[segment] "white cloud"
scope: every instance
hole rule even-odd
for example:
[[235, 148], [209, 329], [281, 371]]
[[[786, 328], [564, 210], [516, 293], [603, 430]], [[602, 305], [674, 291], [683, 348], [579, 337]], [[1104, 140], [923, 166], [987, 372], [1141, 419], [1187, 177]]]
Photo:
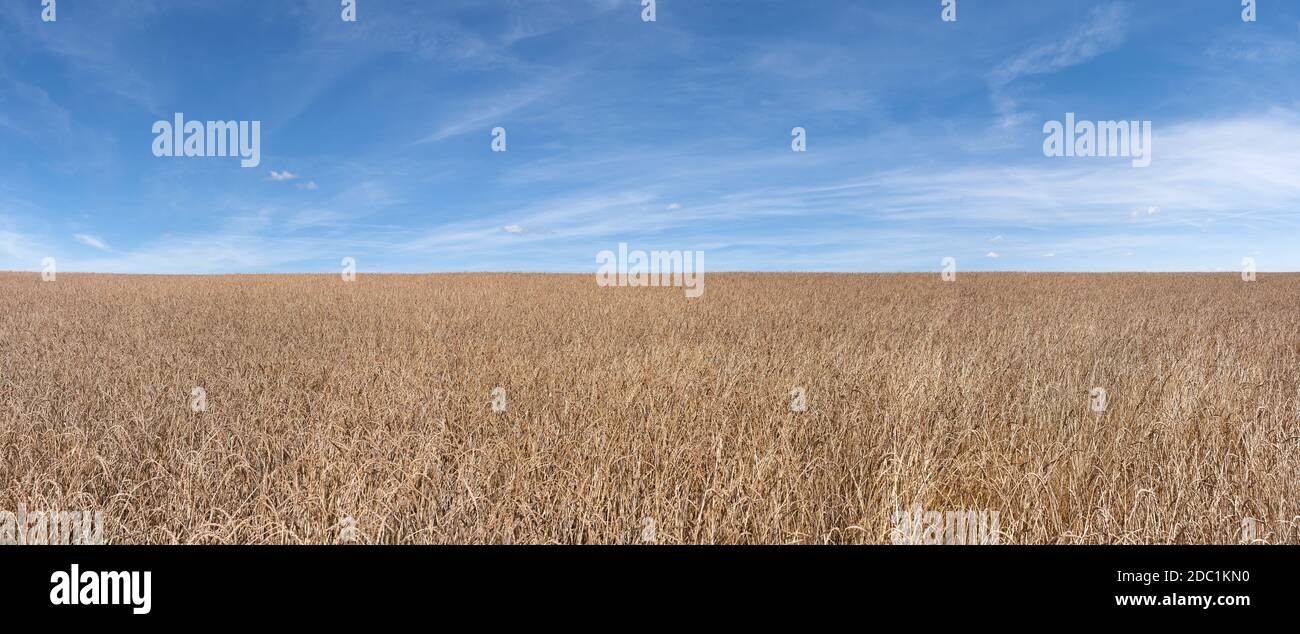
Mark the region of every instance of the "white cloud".
[[521, 226], [517, 225], [507, 225], [502, 229], [506, 232], [512, 234], [521, 234], [525, 231]]
[[2, 222], [0, 222], [0, 266], [5, 270], [30, 270], [40, 262], [41, 258], [52, 253], [49, 249], [38, 243], [30, 236], [5, 230]]
[[1003, 236], [999, 234], [990, 239], [990, 242], [999, 242], [1003, 240], [1004, 238]]
[[986, 254], [985, 258], [996, 259], [1000, 257], [1000, 256], [997, 252], [993, 252], [991, 251]]
[[271, 237], [216, 234], [212, 235], [168, 236], [128, 253], [116, 252], [112, 255], [98, 258], [59, 258], [59, 270], [117, 273], [155, 273], [200, 274], [236, 273], [267, 269], [301, 263], [310, 268], [321, 261], [320, 253], [331, 250], [345, 252], [352, 248], [347, 244], [317, 240], [282, 240]]
[[1085, 23], [1067, 36], [1027, 51], [999, 66], [992, 74], [996, 85], [1005, 85], [1022, 77], [1050, 73], [1083, 63], [1119, 47], [1126, 39], [1130, 10], [1128, 6], [1116, 2], [1092, 8]]
[[564, 88], [575, 75], [571, 74], [559, 77], [545, 78], [533, 84], [509, 93], [496, 95], [473, 106], [453, 117], [443, 121], [439, 129], [416, 142], [418, 144], [437, 142], [473, 131], [481, 130], [485, 135], [494, 125], [507, 125], [500, 121], [514, 112], [550, 95]]
[[669, 204], [667, 208], [669, 210], [677, 210], [681, 209], [681, 205], [678, 203], [674, 202], [674, 203]]
[[1003, 63], [993, 71], [989, 79], [992, 101], [997, 112], [1001, 115], [1003, 128], [1026, 123], [1031, 118], [1028, 113], [1018, 112], [1020, 99], [1013, 95], [1012, 85], [1021, 78], [1054, 73], [1083, 63], [1119, 48], [1126, 39], [1131, 10], [1126, 4], [1112, 3], [1092, 8], [1084, 25], [1067, 35], [1025, 51]]
[[289, 171], [278, 172], [272, 169], [270, 177], [272, 181], [287, 181], [297, 179], [298, 176]]
[[318, 184], [314, 181], [310, 181], [305, 183], [299, 184], [296, 186], [298, 189], [315, 191], [319, 189]]
[[79, 233], [73, 235], [73, 238], [79, 242], [100, 250], [107, 251], [111, 250], [109, 246], [100, 238], [86, 234]]
[[[898, 169], [824, 191], [820, 205], [870, 212], [874, 217], [903, 222], [1015, 223], [1036, 229], [1093, 227], [1113, 229], [1116, 215], [1140, 215], [1159, 226], [1191, 225], [1196, 227], [1227, 222], [1292, 229], [1297, 225], [1293, 210], [1300, 206], [1300, 153], [1295, 153], [1293, 140], [1300, 137], [1300, 113], [1276, 110], [1235, 119], [1190, 121], [1163, 127], [1151, 167], [1136, 170], [1127, 161], [1082, 160], [995, 166], [975, 164], [953, 167], [937, 173]], [[1134, 207], [1134, 201], [1160, 201], [1162, 206]], [[798, 198], [808, 207], [814, 200], [805, 191]], [[1162, 207], [1180, 210], [1177, 214], [1162, 214]], [[871, 199], [869, 207], [858, 201]]]
[[1047, 258], [1051, 258], [1056, 256], [1056, 254], [1052, 252], [1046, 252], [1048, 253], [1043, 253], [1041, 257]]
[[[588, 247], [586, 240], [610, 241], [631, 231], [646, 234], [691, 228], [697, 239], [727, 245], [728, 266], [765, 268], [777, 266], [860, 271], [869, 258], [924, 263], [953, 240], [1001, 246], [989, 238], [995, 228], [1018, 227], [1017, 236], [1038, 233], [1034, 248], [1044, 258], [1066, 253], [1071, 262], [1087, 270], [1113, 268], [1108, 259], [1125, 250], [1162, 254], [1160, 269], [1193, 269], [1199, 255], [1188, 251], [1188, 241], [1207, 226], [1243, 231], [1254, 225], [1276, 237], [1300, 227], [1293, 210], [1300, 206], [1300, 158], [1289, 141], [1300, 137], [1300, 113], [1268, 110], [1233, 119], [1192, 120], [1161, 126], [1152, 166], [1135, 170], [1127, 160], [1045, 160], [1033, 151], [1016, 163], [973, 161], [940, 170], [905, 168], [881, 170], [854, 179], [795, 186], [725, 188], [712, 200], [693, 200], [689, 210], [658, 214], [668, 205], [656, 192], [639, 191], [620, 183], [575, 195], [541, 199], [524, 208], [512, 207], [496, 215], [434, 227], [395, 247], [403, 251], [476, 252], [500, 247], [504, 225], [553, 228], [552, 235], [530, 230], [517, 238]], [[709, 223], [795, 217], [850, 219], [842, 227], [799, 230], [712, 231]], [[892, 243], [875, 242], [885, 234], [865, 227], [866, 222], [893, 227]], [[1143, 216], [1143, 231], [1122, 220], [1136, 210]], [[1147, 214], [1153, 202], [1178, 213]]]

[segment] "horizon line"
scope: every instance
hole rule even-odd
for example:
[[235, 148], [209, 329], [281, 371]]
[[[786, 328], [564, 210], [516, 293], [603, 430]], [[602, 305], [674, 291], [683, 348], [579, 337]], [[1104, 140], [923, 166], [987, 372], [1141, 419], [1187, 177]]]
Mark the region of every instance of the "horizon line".
[[[961, 275], [983, 274], [1080, 275], [1241, 275], [1240, 270], [1203, 271], [1175, 270], [1170, 271], [1148, 270], [1123, 270], [1101, 271], [1078, 270], [1060, 271], [1032, 270], [968, 270], [957, 272]], [[264, 272], [179, 273], [160, 272], [56, 271], [58, 275], [146, 276], [159, 277], [211, 277], [336, 276], [341, 272], [303, 271]], [[356, 276], [489, 275], [552, 275], [589, 276], [598, 275], [596, 271], [585, 272], [563, 271], [520, 271], [504, 270], [482, 271], [462, 270], [414, 271], [356, 271]], [[795, 270], [772, 271], [762, 270], [726, 270], [722, 271], [702, 271], [698, 274], [808, 275], [919, 275], [942, 274], [941, 270], [871, 271], [841, 271]], [[0, 270], [0, 275], [42, 275], [40, 270]], [[1300, 274], [1300, 271], [1281, 270], [1277, 271], [1256, 270], [1255, 274]]]

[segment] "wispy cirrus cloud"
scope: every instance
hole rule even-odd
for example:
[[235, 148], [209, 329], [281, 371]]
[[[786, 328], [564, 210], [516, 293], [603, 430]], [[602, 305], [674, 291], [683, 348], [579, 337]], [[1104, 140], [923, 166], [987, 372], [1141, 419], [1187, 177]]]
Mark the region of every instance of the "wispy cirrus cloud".
[[433, 143], [474, 131], [486, 132], [506, 117], [551, 95], [558, 93], [576, 77], [577, 73], [570, 72], [534, 82], [521, 88], [509, 90], [502, 93], [480, 98], [478, 102], [443, 120], [435, 131], [415, 142], [418, 144]]
[[1118, 49], [1126, 40], [1132, 10], [1127, 4], [1113, 2], [1090, 8], [1084, 22], [1059, 39], [1036, 45], [1006, 60], [994, 69], [988, 78], [991, 96], [995, 109], [1001, 117], [1001, 127], [1011, 127], [1027, 121], [1028, 114], [1019, 112], [1020, 100], [1015, 94], [1014, 84], [1024, 78], [1053, 73], [1085, 63], [1101, 55]]
[[81, 233], [73, 234], [73, 238], [77, 241], [88, 246], [104, 251], [111, 251], [111, 248], [101, 239], [92, 235]]

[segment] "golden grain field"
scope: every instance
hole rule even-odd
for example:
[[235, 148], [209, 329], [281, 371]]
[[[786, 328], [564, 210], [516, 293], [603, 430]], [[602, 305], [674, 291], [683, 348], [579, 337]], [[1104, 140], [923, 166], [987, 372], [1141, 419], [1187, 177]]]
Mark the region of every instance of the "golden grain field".
[[[1236, 274], [963, 274], [952, 284], [936, 275], [710, 274], [704, 297], [688, 301], [680, 289], [598, 288], [590, 275], [491, 274], [361, 275], [351, 284], [334, 275], [185, 277], [66, 274], [44, 283], [36, 273], [0, 273], [0, 508], [102, 510], [108, 543], [335, 543], [349, 526], [361, 543], [890, 543], [893, 513], [900, 508], [997, 510], [1000, 543], [1240, 543], [1246, 518], [1257, 521], [1256, 541], [1300, 544], [1300, 275], [1263, 275], [1247, 284]], [[1106, 411], [1091, 411], [1090, 391], [1107, 390]], [[806, 391], [806, 412], [791, 411], [793, 389]], [[493, 412], [491, 392], [503, 387], [506, 411]], [[196, 386], [206, 391], [206, 412], [191, 408]]]

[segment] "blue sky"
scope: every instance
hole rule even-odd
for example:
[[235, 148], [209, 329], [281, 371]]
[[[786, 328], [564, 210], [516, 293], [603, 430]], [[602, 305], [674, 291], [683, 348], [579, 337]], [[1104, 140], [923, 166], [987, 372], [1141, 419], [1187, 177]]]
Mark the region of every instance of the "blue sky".
[[[942, 22], [940, 0], [658, 0], [655, 23], [643, 22], [641, 0], [357, 0], [357, 22], [343, 22], [338, 0], [57, 0], [57, 22], [41, 21], [41, 0], [0, 1], [0, 270], [39, 270], [44, 257], [56, 257], [59, 271], [162, 273], [339, 271], [342, 257], [355, 257], [359, 272], [482, 271], [596, 271], [596, 253], [626, 241], [634, 249], [703, 250], [709, 271], [938, 271], [943, 257], [956, 257], [959, 270], [1098, 271], [1232, 271], [1253, 256], [1261, 271], [1300, 269], [1300, 2], [1259, 0], [1257, 22], [1242, 22], [1240, 0], [958, 0], [957, 22]], [[1046, 158], [1043, 125], [1070, 112], [1085, 120], [1150, 120], [1155, 134], [1151, 167], [1135, 169], [1127, 158]], [[261, 165], [244, 169], [237, 158], [154, 157], [152, 125], [179, 112], [194, 120], [260, 120]], [[491, 152], [492, 128], [506, 128], [508, 152]], [[791, 151], [791, 129], [807, 129], [807, 152]]]

